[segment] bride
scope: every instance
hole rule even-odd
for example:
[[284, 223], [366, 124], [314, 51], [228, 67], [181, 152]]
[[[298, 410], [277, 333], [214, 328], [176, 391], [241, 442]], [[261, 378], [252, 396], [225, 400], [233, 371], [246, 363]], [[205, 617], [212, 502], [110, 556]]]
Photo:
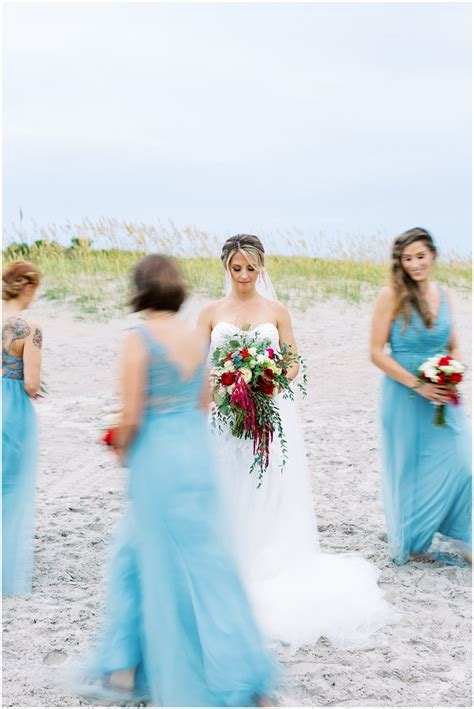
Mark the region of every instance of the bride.
[[[215, 433], [224, 502], [242, 575], [262, 629], [268, 638], [288, 646], [293, 653], [301, 645], [314, 643], [323, 636], [336, 645], [348, 647], [365, 643], [370, 635], [395, 615], [376, 583], [380, 572], [366, 560], [358, 556], [322, 554], [319, 548], [318, 535], [312, 500], [309, 473], [297, 403], [276, 395], [287, 443], [287, 462], [281, 473], [279, 442], [276, 437], [271, 446], [269, 467], [265, 473], [262, 486], [258, 489], [255, 474], [248, 474], [253, 458], [252, 441], [234, 438], [229, 429]], [[297, 352], [290, 315], [286, 307], [277, 301], [264, 264], [264, 248], [257, 236], [237, 235], [226, 240], [221, 257], [226, 272], [227, 292], [224, 298], [207, 304], [200, 313], [197, 325], [206, 332], [210, 345], [210, 355], [232, 335], [245, 329], [271, 341], [271, 347], [277, 350], [285, 343]], [[298, 364], [288, 370], [288, 379], [298, 376]]]

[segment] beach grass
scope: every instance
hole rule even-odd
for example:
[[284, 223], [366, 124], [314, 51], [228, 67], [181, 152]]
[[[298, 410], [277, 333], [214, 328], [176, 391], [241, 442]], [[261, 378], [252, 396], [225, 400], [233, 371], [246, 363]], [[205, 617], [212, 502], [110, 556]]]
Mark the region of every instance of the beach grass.
[[[64, 245], [65, 233], [54, 226], [33, 235], [43, 237], [26, 239], [24, 233], [18, 234], [22, 239], [11, 240], [3, 252], [4, 266], [16, 259], [27, 258], [35, 263], [43, 275], [40, 297], [69, 305], [83, 316], [105, 319], [124, 313], [129, 290], [131, 269], [141, 256], [152, 251], [174, 253], [192, 292], [211, 298], [222, 297], [224, 284], [223, 268], [217, 255], [222, 240], [195, 229], [180, 231], [175, 227], [155, 233], [144, 225], [119, 224], [110, 220], [106, 222], [68, 230], [69, 246]], [[319, 258], [293, 253], [286, 255], [268, 254], [266, 264], [279, 299], [293, 308], [305, 309], [315, 302], [335, 297], [347, 302], [356, 303], [372, 300], [381, 286], [388, 282], [389, 266], [382, 257], [390, 248], [380, 241], [376, 244], [365, 242], [353, 243], [348, 250], [347, 244], [332, 243], [328, 257]], [[471, 292], [471, 260], [452, 257], [437, 263], [436, 276], [439, 281], [465, 295]], [[297, 240], [288, 240], [287, 251], [308, 253], [308, 245], [299, 235]], [[105, 248], [94, 248], [97, 237]]]

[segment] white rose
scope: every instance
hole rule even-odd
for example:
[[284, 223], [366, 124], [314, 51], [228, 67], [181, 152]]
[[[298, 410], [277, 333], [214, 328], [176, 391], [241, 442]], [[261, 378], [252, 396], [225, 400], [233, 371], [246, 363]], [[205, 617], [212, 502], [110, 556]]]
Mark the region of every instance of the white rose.
[[262, 364], [266, 362], [267, 361], [267, 357], [265, 355], [261, 354], [260, 354], [256, 356], [256, 360], [258, 364]]
[[104, 428], [113, 428], [117, 427], [120, 421], [121, 417], [120, 413], [111, 412], [102, 417], [102, 424]]
[[453, 372], [458, 373], [463, 373], [465, 368], [463, 364], [457, 360], [453, 360], [451, 363], [451, 367], [453, 368]]
[[257, 349], [255, 347], [252, 347], [248, 348], [248, 351], [251, 356], [256, 356], [257, 354]]
[[236, 369], [232, 360], [228, 360], [224, 365], [224, 370], [229, 371], [233, 371]]
[[252, 377], [252, 372], [249, 368], [245, 367], [240, 370], [240, 371], [244, 380], [247, 384], [251, 381]]

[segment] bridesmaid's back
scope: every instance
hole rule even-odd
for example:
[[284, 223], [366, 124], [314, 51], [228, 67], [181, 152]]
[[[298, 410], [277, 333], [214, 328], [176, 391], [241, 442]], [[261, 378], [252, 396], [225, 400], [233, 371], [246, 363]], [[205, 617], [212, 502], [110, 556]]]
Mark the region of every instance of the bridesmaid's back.
[[146, 410], [157, 414], [178, 413], [196, 409], [201, 406], [206, 365], [206, 344], [201, 335], [184, 323], [173, 317], [168, 321], [151, 321], [136, 328], [136, 332], [142, 339], [147, 349], [149, 358], [146, 387]]

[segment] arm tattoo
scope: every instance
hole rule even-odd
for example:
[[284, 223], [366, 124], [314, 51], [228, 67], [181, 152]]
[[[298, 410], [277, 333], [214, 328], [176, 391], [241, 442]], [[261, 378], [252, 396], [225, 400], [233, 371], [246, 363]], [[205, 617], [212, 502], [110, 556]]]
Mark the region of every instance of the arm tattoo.
[[26, 321], [19, 317], [13, 316], [7, 320], [2, 329], [2, 349], [8, 352], [8, 351], [16, 341], [24, 339], [30, 334], [31, 329]]
[[34, 346], [36, 346], [40, 350], [42, 346], [42, 342], [43, 338], [41, 330], [39, 328], [35, 328], [35, 331], [32, 339]]

